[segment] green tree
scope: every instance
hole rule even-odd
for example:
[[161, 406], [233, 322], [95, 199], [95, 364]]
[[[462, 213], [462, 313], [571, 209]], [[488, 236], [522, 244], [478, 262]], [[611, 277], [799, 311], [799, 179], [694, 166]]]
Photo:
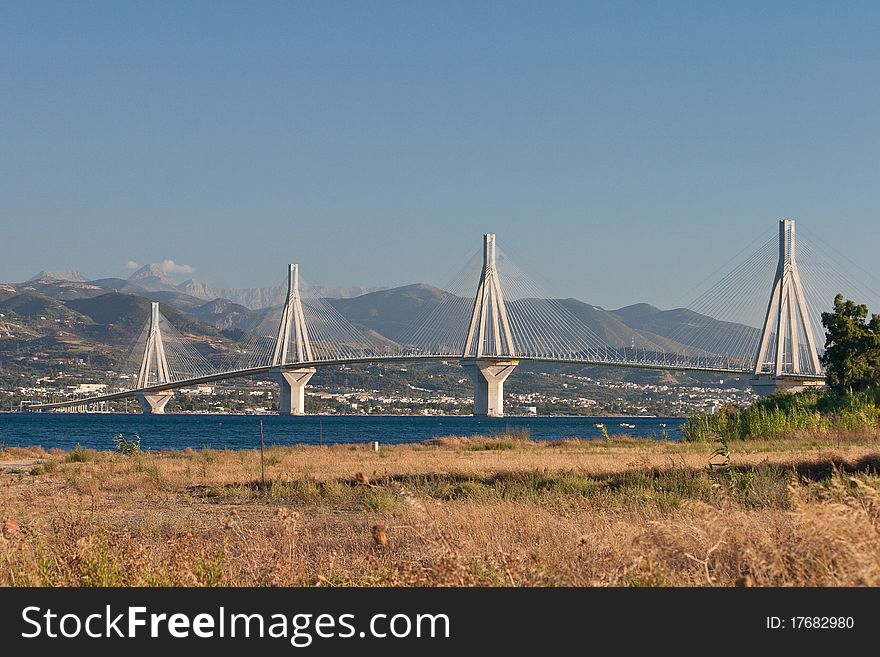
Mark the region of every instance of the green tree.
[[827, 386], [838, 392], [861, 390], [880, 384], [880, 315], [874, 313], [868, 321], [868, 307], [847, 299], [839, 294], [834, 298], [834, 311], [822, 313], [822, 323], [826, 330], [826, 339], [825, 352], [821, 359], [826, 368]]

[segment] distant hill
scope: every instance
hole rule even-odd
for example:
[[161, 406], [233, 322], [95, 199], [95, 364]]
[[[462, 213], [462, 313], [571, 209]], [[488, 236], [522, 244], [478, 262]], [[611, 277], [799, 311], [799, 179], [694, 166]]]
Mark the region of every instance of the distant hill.
[[[117, 324], [138, 326], [144, 323], [149, 317], [151, 303], [149, 299], [132, 295], [116, 293], [109, 293], [97, 297], [67, 301], [66, 305], [77, 312], [88, 317], [97, 324]], [[220, 331], [215, 327], [199, 321], [168, 305], [160, 305], [160, 311], [178, 331], [198, 334], [216, 336]]]
[[206, 301], [218, 298], [227, 299], [237, 304], [256, 310], [281, 304], [287, 288], [281, 286], [256, 288], [213, 288], [202, 282], [190, 279], [176, 287], [181, 292]]
[[14, 296], [0, 302], [0, 311], [5, 313], [10, 312], [22, 317], [30, 319], [37, 319], [44, 317], [51, 319], [59, 319], [72, 320], [83, 319], [78, 313], [66, 306], [63, 302], [44, 295], [33, 293], [27, 293]]
[[[34, 292], [62, 300], [88, 298], [111, 292], [117, 292], [150, 297], [183, 308], [191, 309], [215, 299], [225, 299], [252, 310], [260, 310], [280, 305], [286, 291], [286, 283], [278, 286], [245, 288], [225, 287], [213, 287], [201, 281], [190, 279], [178, 284], [168, 272], [165, 263], [144, 265], [131, 274], [128, 279], [114, 278], [104, 278], [89, 280], [77, 270], [63, 271], [42, 271], [24, 282], [11, 285], [16, 293]], [[301, 292], [307, 297], [330, 298], [352, 298], [385, 288], [351, 286], [347, 287], [310, 285], [307, 281], [301, 281]], [[0, 289], [0, 299], [5, 294]], [[183, 296], [173, 297], [176, 293]]]
[[[83, 282], [45, 276], [22, 284], [0, 286], [0, 307], [24, 317], [68, 317], [65, 309], [103, 325], [116, 323], [139, 325], [147, 319], [150, 299], [161, 302], [163, 312], [179, 329], [205, 335], [232, 330], [263, 333], [273, 333], [284, 288], [214, 289], [192, 280], [178, 286], [156, 265], [142, 268], [129, 279], [109, 278]], [[680, 353], [694, 349], [710, 351], [720, 344], [741, 344], [746, 340], [757, 340], [759, 329], [722, 321], [684, 309], [661, 310], [647, 303], [635, 304], [611, 311], [572, 298], [556, 300], [610, 347], [633, 347], [644, 350]], [[440, 304], [450, 303], [456, 306], [446, 319], [448, 326], [437, 327], [437, 335], [450, 336], [461, 330], [460, 324], [466, 321], [471, 301], [426, 284], [417, 283], [394, 288], [372, 291], [350, 298], [323, 298], [351, 323], [371, 332], [374, 339], [403, 342], [411, 336], [414, 321], [427, 315]], [[206, 299], [201, 297], [220, 291], [234, 293], [231, 297], [222, 296]], [[354, 290], [350, 288], [335, 288], [336, 292]]]
[[0, 284], [0, 301], [3, 301], [16, 295], [17, 294], [16, 290], [13, 286], [5, 284]]
[[163, 268], [155, 264], [149, 264], [142, 267], [136, 271], [127, 280], [151, 292], [158, 291], [177, 291], [176, 282], [167, 274]]
[[119, 278], [105, 278], [92, 281], [89, 283], [100, 287], [106, 292], [116, 292], [129, 294], [142, 295], [148, 294], [149, 290], [128, 280]]
[[[273, 287], [243, 288], [214, 288], [201, 281], [190, 279], [177, 286], [178, 290], [184, 293], [203, 300], [226, 299], [252, 310], [259, 310], [282, 304], [287, 290], [286, 284]], [[376, 290], [378, 288], [350, 287], [318, 286], [311, 285], [306, 282], [301, 282], [301, 293], [308, 297], [331, 298], [350, 298], [359, 296]]]
[[576, 299], [570, 298], [558, 300], [572, 315], [584, 323], [600, 338], [611, 347], [633, 347], [650, 351], [676, 352], [682, 350], [682, 345], [657, 334], [630, 325], [612, 313], [599, 307], [584, 303]]
[[760, 333], [759, 329], [735, 323], [721, 321], [685, 308], [662, 310], [644, 302], [625, 307], [611, 312], [629, 326], [674, 339], [683, 344], [690, 347], [709, 351], [721, 344], [741, 343], [750, 340], [757, 342]]
[[91, 297], [106, 293], [109, 289], [93, 282], [86, 282], [62, 280], [51, 278], [41, 278], [14, 286], [18, 293], [35, 293], [61, 300]]
[[200, 307], [205, 303], [203, 300], [181, 292], [173, 291], [154, 291], [147, 292], [142, 295], [150, 299], [173, 306], [178, 309], [183, 310], [188, 312], [193, 309]]
[[247, 330], [253, 328], [254, 318], [258, 313], [238, 304], [234, 303], [227, 299], [216, 299], [187, 310], [187, 313], [201, 321], [212, 325], [222, 330], [238, 329]]
[[204, 282], [192, 279], [189, 279], [178, 285], [177, 289], [184, 293], [203, 300], [209, 300], [220, 297], [221, 295], [216, 295], [214, 290]]
[[51, 279], [59, 281], [85, 282], [89, 280], [77, 270], [70, 270], [61, 272], [44, 270], [28, 279], [26, 282]]
[[393, 341], [398, 342], [406, 337], [414, 319], [430, 311], [439, 304], [445, 301], [453, 295], [438, 288], [425, 284], [413, 284], [381, 291], [373, 292], [349, 299], [329, 299], [328, 302], [344, 317], [353, 324], [363, 326], [373, 330]]
[[91, 318], [97, 324], [124, 324], [128, 325], [141, 324], [149, 317], [150, 303], [147, 299], [133, 295], [118, 293], [108, 293], [91, 298], [67, 301], [68, 306], [78, 312]]
[[[427, 284], [414, 284], [367, 294], [350, 299], [332, 299], [328, 301], [341, 315], [354, 324], [369, 328], [396, 342], [404, 341], [410, 336], [415, 318], [426, 317], [436, 306], [455, 298], [449, 293]], [[601, 308], [570, 298], [557, 300], [565, 309], [591, 329], [600, 338], [611, 347], [634, 347], [655, 351], [682, 351], [686, 347], [661, 335], [630, 326], [619, 317]], [[437, 334], [448, 334], [457, 330], [452, 324], [467, 321], [466, 317], [446, 317], [449, 327], [438, 327]], [[468, 311], [470, 300], [460, 299], [456, 306], [459, 313]]]

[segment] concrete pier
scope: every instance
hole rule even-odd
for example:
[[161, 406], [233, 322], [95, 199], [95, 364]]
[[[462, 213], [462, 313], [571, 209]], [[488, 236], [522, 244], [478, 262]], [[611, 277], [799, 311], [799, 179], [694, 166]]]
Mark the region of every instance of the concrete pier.
[[504, 383], [518, 364], [518, 361], [509, 359], [505, 360], [483, 358], [479, 359], [462, 360], [461, 365], [473, 380], [474, 402], [473, 412], [474, 416], [492, 417], [504, 417]]
[[825, 385], [824, 380], [799, 378], [795, 376], [776, 377], [778, 376], [764, 374], [755, 376], [749, 379], [749, 384], [756, 393], [761, 396], [766, 396], [778, 392], [800, 392], [810, 388], [819, 388]]
[[151, 393], [147, 394], [141, 393], [135, 395], [141, 407], [144, 414], [164, 414], [165, 407], [173, 396], [173, 391], [162, 391], [164, 392]]
[[280, 396], [279, 415], [305, 415], [304, 398], [304, 390], [307, 383], [316, 372], [316, 368], [299, 368], [291, 370], [286, 370], [278, 373], [278, 378], [280, 390]]

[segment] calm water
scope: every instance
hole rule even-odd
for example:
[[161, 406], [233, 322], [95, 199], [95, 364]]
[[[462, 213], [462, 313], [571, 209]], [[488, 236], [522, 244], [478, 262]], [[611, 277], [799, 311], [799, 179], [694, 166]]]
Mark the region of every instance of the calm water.
[[[269, 445], [318, 444], [320, 433], [324, 443], [359, 443], [377, 440], [381, 443], [421, 442], [434, 437], [449, 435], [463, 436], [500, 434], [507, 429], [515, 430], [528, 429], [533, 439], [542, 440], [574, 437], [595, 439], [601, 437], [601, 429], [595, 424], [603, 423], [611, 435], [628, 435], [661, 439], [665, 430], [670, 440], [681, 440], [682, 418], [511, 417], [498, 419], [452, 416], [448, 417], [354, 416], [262, 416], [265, 440]], [[172, 449], [205, 447], [238, 449], [259, 447], [259, 417], [228, 415], [179, 415], [28, 413], [0, 413], [0, 442], [8, 446], [41, 445], [46, 448], [71, 448], [77, 443], [89, 448], [113, 449], [113, 438], [117, 433], [141, 435], [143, 449]], [[620, 423], [635, 425], [632, 429]]]

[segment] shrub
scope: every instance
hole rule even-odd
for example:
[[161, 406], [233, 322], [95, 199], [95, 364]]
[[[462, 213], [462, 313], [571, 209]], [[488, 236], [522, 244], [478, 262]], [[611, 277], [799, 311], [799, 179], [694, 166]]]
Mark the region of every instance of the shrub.
[[459, 499], [484, 500], [488, 498], [492, 491], [485, 485], [477, 481], [467, 480], [459, 483], [452, 488], [446, 499], [454, 500]]
[[123, 433], [118, 433], [113, 440], [118, 451], [127, 456], [136, 456], [140, 454], [141, 450], [141, 438], [138, 433], [133, 434], [132, 438], [127, 438]]
[[730, 469], [719, 476], [721, 482], [726, 483], [728, 492], [732, 495], [735, 500], [744, 506], [755, 508], [790, 508], [790, 494], [789, 490], [790, 476], [782, 467], [766, 464], [744, 470]]
[[54, 460], [46, 460], [36, 465], [31, 468], [30, 473], [31, 475], [36, 476], [43, 474], [56, 472], [59, 468], [58, 462]]
[[363, 496], [363, 503], [369, 509], [375, 511], [388, 511], [394, 508], [397, 504], [397, 496], [392, 492], [380, 489], [368, 489]]
[[85, 449], [78, 443], [76, 443], [75, 447], [67, 456], [65, 460], [70, 463], [82, 463], [90, 461], [94, 459], [96, 454], [94, 450]]

